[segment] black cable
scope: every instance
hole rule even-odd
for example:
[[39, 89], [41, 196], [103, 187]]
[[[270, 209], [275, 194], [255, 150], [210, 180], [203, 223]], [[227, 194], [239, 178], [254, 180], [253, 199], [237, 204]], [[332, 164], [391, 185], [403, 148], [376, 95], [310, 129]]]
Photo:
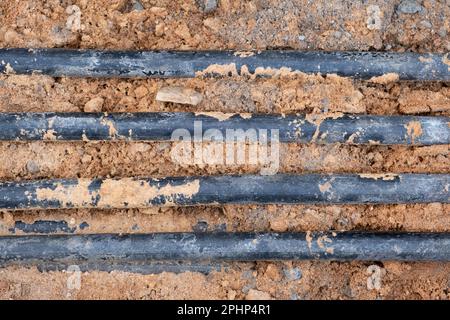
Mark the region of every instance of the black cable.
[[0, 72], [22, 74], [44, 74], [56, 77], [68, 76], [81, 77], [150, 77], [154, 78], [193, 77], [197, 75], [215, 76], [219, 75], [246, 74], [261, 76], [270, 76], [280, 72], [296, 72], [330, 74], [365, 79], [390, 73], [397, 73], [400, 80], [431, 80], [446, 81], [450, 80], [450, 71], [448, 56], [435, 53], [431, 54], [372, 52], [277, 51], [245, 52], [219, 51], [114, 51], [51, 49], [0, 49]]
[[112, 140], [116, 139], [127, 140], [180, 140], [176, 130], [187, 130], [191, 139], [197, 133], [201, 139], [206, 131], [212, 129], [220, 132], [215, 141], [236, 140], [243, 137], [249, 141], [262, 141], [265, 134], [266, 141], [301, 142], [369, 144], [412, 144], [419, 145], [450, 144], [450, 117], [339, 115], [299, 115], [237, 114], [209, 113], [117, 113], [110, 114], [94, 113], [0, 113], [0, 140]]
[[253, 204], [279, 203], [284, 204], [307, 203], [353, 203], [357, 204], [372, 203], [429, 203], [433, 202], [450, 203], [450, 174], [389, 174], [383, 175], [365, 174], [313, 174], [295, 175], [279, 174], [268, 176], [251, 175], [237, 176], [213, 176], [162, 178], [82, 179], [59, 179], [0, 183], [0, 209], [73, 208], [135, 208], [153, 206], [177, 206], [231, 204]]
[[450, 261], [450, 233], [371, 233], [349, 232], [308, 232], [306, 233], [165, 233], [143, 234], [111, 234], [32, 236], [0, 236], [0, 264], [26, 264], [50, 262], [55, 263], [89, 263], [93, 266], [99, 262], [113, 265], [123, 263], [139, 263], [157, 261], [187, 261], [191, 262], [208, 261], [247, 261], [270, 260], [308, 260], [312, 259], [380, 261], [387, 260], [410, 261]]

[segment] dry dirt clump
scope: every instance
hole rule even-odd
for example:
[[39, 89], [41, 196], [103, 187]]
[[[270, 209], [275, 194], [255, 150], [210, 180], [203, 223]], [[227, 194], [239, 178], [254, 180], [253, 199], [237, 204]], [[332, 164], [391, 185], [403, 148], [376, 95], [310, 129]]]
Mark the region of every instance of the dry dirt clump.
[[[402, 1], [353, 1], [259, 0], [255, 1], [221, 0], [214, 10], [199, 6], [198, 1], [152, 0], [129, 1], [125, 0], [32, 0], [10, 1], [0, 1], [0, 47], [37, 47], [182, 50], [230, 49], [242, 56], [250, 55], [249, 51], [266, 49], [411, 51], [420, 53], [450, 51], [450, 7], [446, 0]], [[308, 75], [281, 70], [260, 69], [257, 74], [272, 77], [257, 77], [251, 74], [236, 75], [232, 66], [222, 68], [228, 75], [216, 78], [198, 76], [192, 79], [121, 79], [53, 78], [41, 75], [25, 76], [13, 74], [0, 75], [0, 112], [131, 112], [186, 111], [198, 113], [306, 113], [311, 122], [346, 113], [388, 115], [450, 115], [450, 90], [448, 82], [401, 82], [394, 73], [366, 81], [353, 80], [335, 75]], [[145, 275], [116, 271], [112, 272], [90, 271], [81, 274], [81, 290], [70, 290], [66, 283], [72, 273], [58, 271], [42, 272], [34, 268], [11, 267], [0, 269], [0, 299], [62, 298], [67, 299], [210, 299], [449, 299], [450, 263], [352, 262], [282, 262], [233, 263], [228, 271], [216, 271], [207, 275], [193, 272]], [[36, 231], [43, 220], [60, 222], [54, 233], [117, 233], [219, 231], [303, 232], [317, 230], [417, 231], [450, 232], [450, 204], [432, 203], [402, 205], [245, 205], [119, 209], [75, 209], [16, 211], [0, 211], [0, 235], [24, 235], [29, 228]], [[0, 142], [0, 181], [58, 178], [101, 178], [152, 177], [260, 173], [260, 165], [247, 162], [235, 165], [211, 164], [188, 165], [176, 162], [171, 156], [174, 142], [55, 142], [51, 130], [43, 142]], [[279, 173], [362, 173], [372, 177], [387, 178], [399, 173], [450, 173], [450, 146], [397, 146], [333, 144], [327, 145], [289, 143], [280, 145]], [[85, 190], [77, 193], [78, 198], [65, 199], [66, 194], [50, 194], [44, 190], [42, 196], [84, 202]], [[112, 184], [107, 201], [120, 206], [121, 198]], [[420, 135], [421, 128], [412, 121], [407, 128], [411, 140]], [[162, 98], [165, 88], [178, 88]], [[378, 283], [373, 278], [375, 273], [381, 277]], [[163, 190], [170, 198], [173, 190]], [[220, 71], [217, 66], [208, 71]]]
[[202, 99], [202, 95], [194, 90], [187, 88], [176, 86], [169, 87], [164, 87], [160, 89], [157, 93], [156, 97], [156, 101], [165, 102], [170, 102], [182, 104], [196, 105], [200, 103]]

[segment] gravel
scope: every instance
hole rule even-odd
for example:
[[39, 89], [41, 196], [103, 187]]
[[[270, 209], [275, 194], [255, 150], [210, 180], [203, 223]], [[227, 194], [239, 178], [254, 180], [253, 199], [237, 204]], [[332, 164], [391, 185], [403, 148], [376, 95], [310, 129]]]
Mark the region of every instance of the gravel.
[[402, 0], [399, 5], [397, 9], [397, 13], [410, 14], [420, 13], [425, 10], [423, 6], [422, 6], [420, 1], [414, 0]]

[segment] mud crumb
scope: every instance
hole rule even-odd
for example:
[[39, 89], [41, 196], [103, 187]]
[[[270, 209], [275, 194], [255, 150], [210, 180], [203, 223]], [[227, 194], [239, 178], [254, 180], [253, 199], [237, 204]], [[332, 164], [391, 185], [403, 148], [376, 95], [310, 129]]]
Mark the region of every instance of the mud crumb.
[[447, 53], [443, 56], [442, 60], [444, 64], [448, 65], [448, 71], [450, 71], [450, 59], [448, 57], [448, 53]]
[[253, 289], [250, 289], [246, 296], [246, 300], [272, 300], [272, 298], [270, 294], [269, 293]]
[[373, 77], [369, 80], [370, 82], [380, 84], [387, 84], [397, 82], [399, 79], [399, 75], [395, 73], [388, 73], [381, 76]]
[[76, 5], [71, 5], [66, 8], [66, 13], [70, 15], [67, 17], [66, 28], [71, 31], [74, 32], [80, 31], [82, 27], [81, 24], [81, 12], [80, 8]]
[[15, 74], [15, 71], [14, 70], [8, 62], [5, 67], [5, 74]]
[[330, 182], [327, 182], [323, 184], [319, 184], [319, 188], [320, 192], [324, 193], [329, 191], [330, 190], [332, 186]]
[[433, 62], [433, 59], [430, 57], [428, 57], [420, 56], [419, 59], [420, 62], [425, 63], [429, 63]]
[[101, 112], [104, 101], [104, 99], [100, 97], [97, 97], [90, 100], [85, 104], [84, 109], [85, 112]]
[[251, 51], [236, 51], [235, 53], [234, 51], [234, 56], [239, 56], [237, 57], [244, 58], [254, 56], [255, 53]]
[[422, 124], [418, 121], [410, 121], [405, 127], [407, 131], [407, 135], [410, 139], [412, 144], [413, 142], [414, 144], [415, 139], [421, 136], [423, 132], [421, 125]]
[[378, 180], [379, 179], [387, 181], [394, 180], [398, 177], [398, 174], [388, 173], [384, 173], [386, 174], [360, 174], [359, 176], [362, 178]]
[[233, 63], [226, 65], [214, 64], [209, 66], [205, 69], [201, 71], [197, 71], [195, 75], [197, 76], [195, 77], [206, 77], [211, 75], [228, 76], [237, 76], [238, 74], [235, 63]]
[[57, 138], [55, 134], [56, 134], [56, 131], [52, 129], [50, 129], [46, 131], [43, 135], [43, 140], [56, 140]]
[[213, 112], [196, 112], [195, 115], [198, 116], [206, 116], [214, 118], [220, 121], [224, 121], [229, 119], [235, 115], [237, 114], [231, 113]]

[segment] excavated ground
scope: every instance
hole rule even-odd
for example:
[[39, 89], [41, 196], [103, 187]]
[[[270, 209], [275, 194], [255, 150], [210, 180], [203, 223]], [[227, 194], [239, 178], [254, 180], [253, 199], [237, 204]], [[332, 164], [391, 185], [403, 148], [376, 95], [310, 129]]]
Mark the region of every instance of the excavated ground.
[[[0, 2], [0, 47], [49, 47], [115, 49], [227, 49], [376, 50], [385, 51], [450, 52], [450, 5], [448, 1], [317, 1], [297, 0], [219, 1], [219, 7], [213, 13], [204, 13], [196, 1], [141, 0], [143, 8], [133, 7], [128, 0], [25, 0], [19, 1], [7, 0]], [[288, 75], [276, 78], [253, 79], [236, 77], [159, 80], [135, 79], [75, 79], [38, 76], [0, 75], [0, 112], [82, 112], [88, 110], [111, 112], [159, 111], [297, 113], [341, 112], [386, 115], [402, 114], [421, 115], [450, 115], [450, 83], [416, 83], [389, 81], [382, 83], [352, 80], [332, 75]], [[382, 283], [378, 289], [368, 288], [370, 262], [306, 262], [282, 262], [234, 263], [230, 270], [208, 274], [193, 273], [144, 275], [122, 272], [84, 272], [81, 277], [81, 289], [74, 291], [67, 287], [69, 272], [41, 272], [34, 268], [9, 267], [0, 270], [0, 298], [29, 299], [33, 298], [196, 299], [208, 298], [231, 299], [258, 298], [293, 299], [450, 299], [450, 263], [421, 263], [377, 262]], [[78, 233], [121, 233], [214, 230], [240, 231], [372, 230], [381, 231], [450, 231], [450, 205], [433, 203], [405, 205], [273, 205], [154, 208], [119, 210], [71, 210], [0, 211], [0, 235], [25, 234], [20, 226], [42, 220], [64, 221]], [[231, 166], [219, 165], [189, 166], [176, 163], [171, 157], [172, 143], [140, 142], [57, 142], [0, 142], [0, 181], [50, 178], [210, 175], [216, 174], [259, 173], [260, 167], [248, 164]], [[333, 144], [335, 145], [290, 144], [280, 146], [280, 173], [450, 173], [449, 145], [425, 147]], [[192, 88], [203, 96], [202, 102], [195, 106], [155, 101], [157, 91], [168, 84]]]

